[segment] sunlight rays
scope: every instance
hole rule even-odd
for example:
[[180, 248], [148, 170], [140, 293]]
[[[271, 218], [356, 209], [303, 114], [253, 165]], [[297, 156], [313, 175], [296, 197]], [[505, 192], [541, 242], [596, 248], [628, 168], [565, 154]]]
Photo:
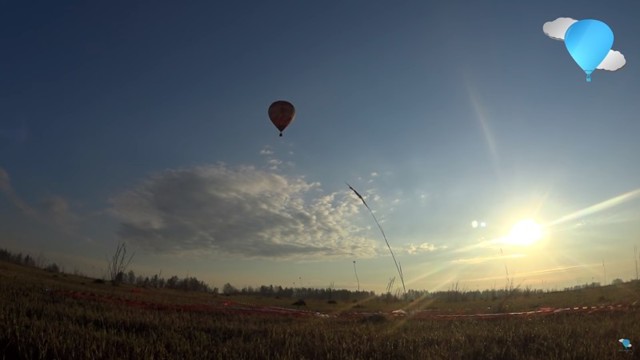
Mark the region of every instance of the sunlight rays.
[[495, 260], [514, 259], [527, 257], [527, 255], [519, 253], [513, 254], [496, 256], [476, 257], [471, 258], [457, 259], [451, 261], [451, 263], [458, 264], [479, 264]]
[[[525, 281], [527, 277], [531, 277], [536, 276], [570, 272], [578, 269], [593, 268], [597, 266], [601, 266], [601, 263], [595, 263], [591, 264], [578, 265], [566, 266], [559, 266], [551, 268], [545, 269], [522, 272], [514, 273], [511, 277], [521, 279]], [[497, 280], [504, 280], [504, 275], [497, 275], [495, 276], [491, 276], [475, 278], [468, 279], [465, 281], [475, 282]]]
[[593, 205], [583, 209], [561, 217], [557, 219], [546, 225], [547, 227], [556, 226], [562, 224], [566, 222], [584, 217], [598, 213], [605, 210], [619, 205], [629, 201], [635, 198], [640, 196], [640, 188], [630, 191], [626, 193], [616, 196], [612, 198]]
[[491, 156], [492, 165], [493, 165], [495, 173], [498, 175], [500, 174], [499, 167], [499, 157], [497, 149], [496, 142], [492, 133], [485, 115], [484, 110], [479, 100], [475, 90], [471, 88], [471, 86], [467, 84], [467, 88], [470, 100], [477, 118], [479, 124], [481, 128], [488, 148]]

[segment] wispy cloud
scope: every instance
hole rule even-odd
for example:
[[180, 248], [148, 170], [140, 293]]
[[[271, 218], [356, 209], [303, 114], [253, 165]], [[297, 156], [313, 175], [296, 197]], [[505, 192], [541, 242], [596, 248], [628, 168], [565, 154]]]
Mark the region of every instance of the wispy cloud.
[[526, 255], [522, 254], [509, 254], [511, 255], [498, 256], [478, 257], [458, 259], [453, 260], [450, 262], [457, 264], [478, 264], [490, 261], [526, 257]]
[[22, 199], [15, 191], [11, 183], [10, 177], [7, 171], [0, 167], [0, 189], [5, 195], [12, 204], [26, 215], [33, 217], [37, 217], [37, 212]]
[[[266, 164], [266, 168], [271, 171], [282, 170], [286, 168], [292, 169], [295, 165], [293, 161], [284, 161], [281, 157], [277, 156], [273, 148], [267, 145], [260, 150], [259, 154], [264, 157]], [[290, 157], [293, 153], [292, 151], [288, 151]]]
[[63, 228], [70, 230], [75, 226], [79, 218], [72, 210], [68, 200], [61, 196], [53, 195], [44, 199], [41, 204], [41, 215], [50, 221]]
[[259, 151], [260, 155], [273, 155], [274, 153], [274, 151], [268, 146], [266, 146]]
[[319, 183], [307, 182], [301, 177], [284, 176], [271, 171], [257, 169], [251, 166], [229, 167], [223, 164], [166, 171], [150, 177], [134, 188], [124, 192], [111, 199], [112, 207], [111, 211], [120, 221], [119, 235], [125, 240], [133, 242], [142, 247], [160, 253], [177, 253], [198, 251], [247, 257], [311, 259], [319, 257], [373, 257], [376, 253], [376, 242], [361, 235], [364, 229], [357, 227], [353, 221], [359, 210], [358, 203], [353, 201], [347, 191], [322, 195]]
[[269, 164], [269, 169], [272, 170], [278, 170], [279, 166], [282, 165], [283, 162], [281, 160], [275, 159], [271, 159], [267, 161], [268, 166]]
[[402, 250], [410, 255], [415, 255], [417, 254], [433, 252], [438, 250], [442, 250], [447, 248], [447, 246], [438, 246], [432, 243], [424, 242], [425, 243], [415, 244], [411, 243], [406, 246]]
[[[541, 275], [546, 275], [570, 272], [574, 270], [581, 269], [596, 267], [602, 266], [599, 262], [594, 264], [589, 264], [569, 266], [562, 266], [544, 269], [532, 271], [516, 273], [511, 275], [514, 278], [522, 278], [533, 277]], [[499, 275], [493, 276], [479, 278], [467, 279], [469, 281], [483, 281], [504, 279], [504, 275]]]
[[545, 226], [555, 226], [566, 222], [584, 218], [591, 215], [601, 212], [610, 208], [615, 207], [632, 200], [640, 198], [640, 188], [639, 188], [598, 203], [564, 216], [549, 223]]
[[11, 203], [25, 215], [36, 221], [67, 232], [71, 231], [78, 221], [80, 217], [74, 213], [67, 199], [58, 195], [52, 195], [45, 198], [36, 207], [32, 206], [20, 197], [13, 187], [8, 172], [0, 167], [0, 192], [4, 193]]

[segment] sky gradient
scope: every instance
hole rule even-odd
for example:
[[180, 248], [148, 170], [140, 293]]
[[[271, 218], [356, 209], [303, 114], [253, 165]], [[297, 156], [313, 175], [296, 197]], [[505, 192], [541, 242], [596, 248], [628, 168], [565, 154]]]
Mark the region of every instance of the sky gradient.
[[[640, 101], [638, 1], [627, 0], [614, 3], [573, 1], [447, 3], [370, 1], [127, 2], [12, 3], [0, 7], [0, 247], [41, 255], [96, 277], [106, 274], [106, 259], [123, 240], [136, 254], [131, 267], [139, 274], [193, 275], [219, 288], [228, 281], [237, 287], [263, 285], [357, 288], [352, 262], [356, 260], [361, 288], [381, 292], [397, 271], [372, 217], [344, 183], [349, 182], [363, 195], [378, 217], [403, 268], [408, 289], [445, 290], [455, 283], [468, 290], [505, 286], [506, 268], [515, 285], [554, 288], [605, 280], [635, 278], [634, 246], [640, 244]], [[543, 34], [542, 25], [559, 17], [602, 19], [616, 35], [612, 48], [624, 54], [627, 64], [618, 71], [595, 70], [590, 84], [562, 43]], [[543, 238], [528, 247], [502, 241], [515, 223], [528, 217], [542, 225]], [[296, 118], [281, 139], [266, 115], [269, 104], [282, 98], [296, 105]], [[474, 220], [487, 226], [471, 227]]]

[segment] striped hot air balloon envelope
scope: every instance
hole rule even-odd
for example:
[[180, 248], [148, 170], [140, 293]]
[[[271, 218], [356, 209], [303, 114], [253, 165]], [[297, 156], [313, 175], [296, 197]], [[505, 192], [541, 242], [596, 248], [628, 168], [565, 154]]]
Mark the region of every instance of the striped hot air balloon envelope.
[[274, 125], [280, 132], [280, 136], [282, 136], [282, 133], [293, 120], [295, 116], [295, 108], [290, 102], [282, 100], [278, 100], [271, 104], [268, 110], [268, 114], [270, 119]]

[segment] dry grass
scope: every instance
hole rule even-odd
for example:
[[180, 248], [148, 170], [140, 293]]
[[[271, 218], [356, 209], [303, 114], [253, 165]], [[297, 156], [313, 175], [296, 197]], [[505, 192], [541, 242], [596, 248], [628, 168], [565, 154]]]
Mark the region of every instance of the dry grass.
[[[68, 275], [53, 275], [39, 270], [0, 262], [0, 351], [1, 357], [9, 359], [112, 359], [116, 358], [145, 359], [399, 359], [628, 359], [639, 354], [622, 353], [618, 338], [630, 338], [633, 344], [640, 342], [640, 311], [631, 308], [625, 311], [594, 313], [562, 313], [544, 316], [457, 320], [377, 317], [331, 317], [267, 315], [255, 313], [225, 311], [221, 304], [226, 300], [256, 305], [279, 305], [292, 307], [290, 299], [230, 298], [168, 290], [146, 290], [141, 293], [131, 291], [131, 287], [92, 283], [89, 279]], [[376, 300], [362, 302], [361, 311], [375, 311], [403, 307], [409, 310], [450, 306], [458, 310], [475, 306], [485, 306], [484, 302], [451, 304], [422, 301], [389, 304]], [[561, 302], [560, 294], [569, 302], [598, 300], [598, 292], [550, 294], [547, 300]], [[307, 307], [314, 310], [326, 309], [335, 314], [353, 310], [353, 303], [327, 304], [323, 302], [307, 301]], [[626, 299], [638, 298], [633, 289], [609, 287], [607, 295], [611, 298], [622, 295]], [[129, 303], [118, 301], [101, 301], [64, 295], [76, 293], [95, 294], [97, 299], [127, 299]], [[202, 311], [190, 310], [189, 304], [210, 304]], [[161, 309], [130, 304], [167, 304]], [[518, 302], [514, 307], [529, 307]]]

